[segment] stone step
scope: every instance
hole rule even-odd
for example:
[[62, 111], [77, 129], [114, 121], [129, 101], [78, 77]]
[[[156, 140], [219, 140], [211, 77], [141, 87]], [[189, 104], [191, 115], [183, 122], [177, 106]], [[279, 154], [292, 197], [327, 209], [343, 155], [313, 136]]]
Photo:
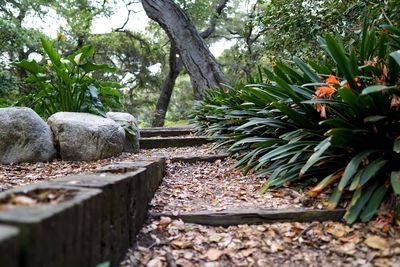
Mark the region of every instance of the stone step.
[[188, 127], [155, 127], [153, 128], [148, 128], [140, 129], [140, 133], [141, 137], [145, 138], [150, 137], [158, 137], [156, 136], [164, 137], [179, 136], [192, 134], [193, 132], [192, 128]]
[[161, 148], [174, 147], [181, 147], [198, 146], [209, 143], [213, 142], [214, 141], [207, 137], [185, 137], [181, 138], [175, 137], [161, 137], [159, 138], [140, 138], [140, 148], [143, 149]]
[[170, 161], [173, 162], [182, 162], [192, 164], [198, 162], [214, 162], [217, 160], [222, 160], [220, 161], [227, 159], [228, 155], [229, 154], [220, 154], [218, 155], [213, 155], [193, 156], [174, 156], [170, 158]]
[[[148, 205], [164, 176], [165, 164], [165, 158], [150, 158], [145, 160], [112, 164], [99, 168], [93, 173], [89, 173], [60, 177], [51, 181], [29, 185], [8, 190], [0, 193], [0, 267], [47, 267], [96, 266], [100, 263], [107, 262], [113, 267], [118, 266], [124, 254], [131, 244], [135, 242], [136, 236], [141, 228], [146, 216]], [[33, 196], [48, 195], [58, 190], [63, 199], [55, 203], [47, 201], [40, 203], [25, 202]], [[25, 205], [20, 201], [13, 205], [16, 196], [24, 197]]]

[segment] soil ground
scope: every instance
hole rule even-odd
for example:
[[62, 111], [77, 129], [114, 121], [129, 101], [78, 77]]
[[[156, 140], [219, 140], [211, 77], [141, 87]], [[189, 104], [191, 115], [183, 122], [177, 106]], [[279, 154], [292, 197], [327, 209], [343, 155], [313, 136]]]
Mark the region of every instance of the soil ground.
[[[139, 235], [138, 240], [127, 253], [120, 266], [203, 266], [207, 267], [220, 266], [400, 266], [400, 229], [396, 226], [389, 225], [385, 215], [380, 215], [377, 219], [367, 224], [357, 223], [351, 226], [338, 222], [280, 223], [253, 225], [242, 225], [226, 227], [215, 227], [186, 223], [166, 217], [156, 218], [149, 217]], [[245, 175], [231, 168], [235, 159], [220, 160], [210, 163], [201, 162], [193, 164], [174, 162], [168, 159], [178, 156], [203, 156], [214, 152], [209, 152], [209, 145], [198, 147], [142, 150], [140, 154], [124, 154], [118, 157], [92, 162], [71, 162], [57, 161], [46, 163], [0, 165], [0, 191], [18, 186], [50, 180], [56, 177], [85, 172], [92, 172], [96, 169], [113, 162], [123, 161], [156, 156], [163, 156], [167, 158], [167, 167], [166, 176], [150, 205], [150, 213], [168, 212], [174, 214], [197, 211], [220, 211], [233, 208], [269, 208], [280, 209], [301, 207], [321, 209], [325, 207], [326, 194], [315, 200], [307, 197], [303, 192], [287, 188], [271, 190], [262, 195], [258, 191], [266, 179], [249, 175]]]

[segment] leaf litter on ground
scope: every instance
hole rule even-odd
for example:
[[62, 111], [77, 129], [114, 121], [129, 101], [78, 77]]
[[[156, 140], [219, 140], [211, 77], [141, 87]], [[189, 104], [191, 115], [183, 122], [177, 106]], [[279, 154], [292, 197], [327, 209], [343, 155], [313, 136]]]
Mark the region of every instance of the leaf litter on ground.
[[[398, 227], [374, 221], [367, 224], [357, 223], [351, 226], [340, 222], [279, 223], [255, 225], [241, 225], [225, 227], [216, 227], [186, 223], [178, 219], [149, 217], [145, 225], [139, 234], [136, 243], [127, 253], [125, 259], [121, 262], [120, 267], [135, 266], [202, 266], [206, 267], [229, 266], [400, 266], [400, 233]], [[233, 208], [266, 208], [281, 209], [299, 207], [326, 208], [324, 195], [315, 200], [308, 198], [306, 194], [289, 188], [273, 189], [264, 194], [257, 192], [265, 180], [250, 174], [246, 175], [230, 168], [235, 160], [229, 159], [225, 161], [218, 160], [213, 163], [200, 163], [192, 164], [168, 161], [166, 175], [151, 203], [149, 212], [174, 214], [199, 211], [220, 211]]]
[[[166, 217], [156, 219], [149, 219], [138, 236], [138, 241], [127, 253], [122, 266], [279, 266], [400, 266], [400, 237], [398, 228], [381, 221], [374, 221], [367, 224], [358, 223], [351, 226], [339, 222], [281, 223], [254, 225], [242, 225], [226, 227], [213, 227], [186, 223]], [[175, 213], [206, 210], [218, 211], [236, 207], [243, 208], [273, 208], [310, 207], [320, 209], [325, 207], [323, 194], [318, 200], [311, 199], [303, 193], [287, 188], [273, 189], [264, 194], [259, 194], [258, 190], [266, 180], [252, 175], [244, 175], [230, 168], [233, 160], [191, 164], [179, 162], [171, 162], [167, 160], [167, 175], [152, 202], [150, 212], [168, 212]], [[118, 157], [90, 162], [68, 162], [57, 160], [47, 163], [29, 163], [6, 165], [0, 165], [0, 191], [24, 185], [46, 181], [62, 176], [93, 171], [110, 163], [151, 157], [200, 156], [219, 153], [209, 150], [210, 144], [198, 147], [170, 148], [142, 150], [140, 154], [124, 154]], [[13, 201], [19, 205], [30, 205], [38, 202], [33, 196], [17, 196]]]

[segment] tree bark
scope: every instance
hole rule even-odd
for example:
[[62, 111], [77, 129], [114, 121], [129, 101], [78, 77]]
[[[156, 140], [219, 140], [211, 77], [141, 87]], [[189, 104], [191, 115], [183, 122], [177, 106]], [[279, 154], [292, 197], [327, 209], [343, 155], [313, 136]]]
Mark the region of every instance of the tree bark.
[[171, 44], [169, 56], [169, 72], [167, 76], [162, 85], [161, 90], [160, 96], [157, 102], [155, 114], [152, 123], [152, 127], [160, 127], [164, 126], [166, 114], [172, 93], [176, 80], [183, 68], [183, 64], [181, 60], [177, 56], [177, 50], [175, 45], [173, 41], [171, 41]]
[[[177, 50], [175, 46], [171, 40], [171, 47], [169, 57], [169, 72], [167, 76], [162, 85], [161, 90], [160, 96], [156, 105], [156, 109], [154, 117], [152, 123], [152, 127], [160, 127], [164, 126], [166, 114], [175, 83], [176, 80], [180, 73], [183, 69], [183, 64], [181, 58], [177, 56]], [[206, 39], [215, 31], [217, 19], [221, 16], [223, 10], [226, 6], [229, 0], [220, 0], [217, 5], [215, 9], [216, 12], [215, 16], [211, 18], [209, 25], [205, 30], [200, 33], [200, 36], [204, 39]], [[196, 91], [194, 89], [194, 94]]]
[[205, 88], [212, 88], [221, 87], [223, 83], [227, 83], [227, 80], [214, 56], [210, 52], [205, 42], [187, 16], [180, 7], [170, 0], [142, 0], [142, 4], [149, 18], [157, 22], [165, 31], [168, 35], [170, 39], [174, 41], [177, 50], [183, 63], [191, 78], [195, 99], [202, 99]]

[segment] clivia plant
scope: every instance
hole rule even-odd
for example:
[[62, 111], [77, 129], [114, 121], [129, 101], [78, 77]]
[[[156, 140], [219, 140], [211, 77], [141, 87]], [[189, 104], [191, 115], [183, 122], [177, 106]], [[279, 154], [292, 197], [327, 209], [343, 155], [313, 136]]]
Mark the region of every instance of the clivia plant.
[[[299, 182], [313, 186], [307, 193], [313, 197], [330, 188], [335, 188], [329, 199], [329, 207], [334, 208], [341, 202], [347, 209], [344, 219], [350, 224], [359, 218], [363, 221], [369, 221], [384, 203], [392, 216], [398, 212], [400, 188], [400, 115], [400, 30], [390, 25], [378, 27], [365, 23], [360, 40], [347, 52], [340, 38], [328, 35], [319, 40], [329, 60], [323, 64], [312, 62], [306, 63], [297, 58], [290, 62], [276, 62], [271, 70], [265, 69], [259, 74], [267, 76], [260, 83], [247, 85], [233, 90], [229, 88], [225, 100], [223, 90], [208, 94], [203, 103], [196, 108], [194, 120], [200, 130], [216, 138], [220, 145], [225, 145], [230, 152], [238, 155], [237, 167], [268, 177], [268, 181], [261, 190]], [[344, 194], [352, 196], [349, 202], [343, 199]]]

